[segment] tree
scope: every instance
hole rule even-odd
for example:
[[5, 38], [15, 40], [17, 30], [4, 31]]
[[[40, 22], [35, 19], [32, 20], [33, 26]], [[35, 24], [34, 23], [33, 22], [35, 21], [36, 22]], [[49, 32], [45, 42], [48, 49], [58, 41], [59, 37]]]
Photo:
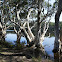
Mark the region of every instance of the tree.
[[[41, 8], [42, 5], [40, 0], [38, 1], [38, 20], [37, 20], [37, 32], [36, 32], [37, 33], [35, 36], [33, 34], [29, 26], [29, 18], [31, 11], [33, 11], [32, 9], [30, 9], [27, 16], [27, 22], [24, 22], [23, 26], [25, 27], [27, 25], [28, 32], [26, 31], [26, 29], [23, 29], [24, 32], [25, 32], [25, 34], [29, 40], [30, 42], [30, 44], [33, 44], [33, 43], [38, 46], [38, 45], [41, 45], [42, 46], [42, 42], [44, 40], [44, 37], [47, 31], [49, 26], [49, 20], [48, 23], [47, 22], [45, 22], [45, 26], [44, 26], [44, 29], [42, 35], [41, 35], [41, 24], [43, 21], [44, 20], [50, 16], [51, 17], [51, 16], [54, 13], [54, 11], [51, 11], [55, 9], [53, 7], [52, 10], [50, 10], [50, 12], [49, 11], [47, 12], [48, 13], [43, 15], [43, 17], [41, 21], [41, 10], [43, 7]], [[19, 12], [18, 15], [19, 15]], [[43, 1], [42, 2], [43, 3]], [[44, 12], [44, 11], [43, 11]], [[18, 16], [19, 17], [19, 16]], [[20, 19], [20, 18], [19, 18]], [[50, 19], [49, 19], [50, 20]], [[30, 32], [30, 33], [29, 33]]]
[[60, 48], [59, 47], [59, 42], [60, 44], [59, 37], [59, 19], [62, 9], [62, 3], [61, 5], [62, 1], [62, 0], [59, 0], [58, 3], [58, 7], [55, 17], [55, 40], [54, 47], [54, 51], [55, 49], [57, 53], [58, 52]]
[[[51, 5], [49, 2], [49, 0], [48, 1], [48, 2], [43, 1], [45, 0], [35, 0], [37, 1], [33, 0], [22, 0], [24, 1], [20, 0], [16, 0], [18, 1], [12, 0], [7, 1], [10, 3], [6, 4], [6, 7], [4, 8], [7, 8], [5, 11], [8, 9], [8, 13], [7, 11], [8, 16], [6, 17], [8, 18], [7, 22], [8, 20], [13, 24], [12, 27], [14, 27], [14, 30], [17, 35], [17, 45], [20, 45], [20, 38], [21, 36], [25, 36], [27, 38], [29, 45], [30, 46], [34, 45], [38, 47], [40, 46], [42, 49], [42, 43], [44, 39], [44, 37], [49, 27], [49, 22], [53, 13], [54, 13], [55, 8], [52, 6]], [[35, 22], [32, 27], [30, 24], [31, 24], [31, 20], [34, 21], [32, 19], [34, 18], [38, 19], [33, 22]], [[36, 34], [34, 34], [33, 29], [35, 29]], [[47, 12], [46, 14], [45, 12], [45, 8]], [[11, 27], [11, 25], [8, 26], [9, 27], [10, 26]], [[18, 28], [19, 29], [16, 28], [17, 26]], [[12, 8], [12, 12], [11, 10]], [[5, 13], [4, 15], [6, 15]], [[42, 26], [43, 24], [43, 28]], [[7, 29], [7, 25], [6, 27]], [[15, 3], [17, 4], [14, 4]], [[50, 8], [52, 9], [49, 9]]]

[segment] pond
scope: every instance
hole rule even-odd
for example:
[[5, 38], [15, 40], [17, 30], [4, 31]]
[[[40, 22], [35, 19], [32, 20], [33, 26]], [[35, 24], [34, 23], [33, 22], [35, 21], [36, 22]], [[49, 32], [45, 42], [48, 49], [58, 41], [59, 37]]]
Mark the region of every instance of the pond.
[[[50, 56], [51, 59], [54, 59], [54, 53], [52, 51], [54, 47], [54, 43], [55, 37], [53, 36], [51, 37], [45, 37], [45, 38], [42, 44], [43, 44], [45, 50], [48, 56]], [[17, 41], [17, 35], [14, 33], [7, 33], [6, 36], [5, 40], [8, 42], [12, 42], [10, 43], [15, 44], [15, 41]], [[27, 41], [26, 38], [22, 37], [21, 36], [20, 42], [25, 42], [25, 45], [27, 45]]]
[[46, 52], [51, 58], [54, 58], [54, 53], [52, 51], [54, 47], [54, 43], [55, 37], [45, 37], [44, 42], [43, 40], [43, 45]]
[[[17, 41], [17, 35], [16, 34], [8, 33], [7, 35], [6, 33], [5, 40], [5, 41], [9, 42], [13, 44], [15, 44], [15, 41]], [[21, 36], [20, 42], [25, 42], [25, 45], [27, 45], [27, 41], [26, 38], [22, 37]]]

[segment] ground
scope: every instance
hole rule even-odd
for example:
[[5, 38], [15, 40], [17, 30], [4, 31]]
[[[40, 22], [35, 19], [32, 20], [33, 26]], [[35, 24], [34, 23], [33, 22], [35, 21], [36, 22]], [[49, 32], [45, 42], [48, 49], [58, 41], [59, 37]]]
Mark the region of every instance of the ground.
[[36, 59], [26, 59], [26, 57], [24, 55], [23, 57], [19, 56], [9, 56], [11, 57], [7, 56], [5, 57], [0, 57], [0, 62], [52, 62], [52, 61], [45, 59], [46, 60], [42, 59], [41, 61]]
[[[32, 49], [28, 48], [29, 49], [25, 48], [25, 49], [21, 51], [15, 50], [14, 49], [12, 50], [13, 49], [4, 48], [0, 50], [0, 62], [54, 62], [52, 60], [46, 59], [44, 57], [42, 53], [40, 54], [42, 54], [41, 57], [37, 56], [39, 57], [35, 56], [38, 55], [38, 54], [40, 52], [37, 51], [38, 52], [37, 54], [36, 52], [36, 50], [33, 52], [33, 49], [31, 48]], [[34, 53], [35, 52], [36, 54], [35, 54]], [[17, 51], [18, 51], [18, 52], [17, 53]]]

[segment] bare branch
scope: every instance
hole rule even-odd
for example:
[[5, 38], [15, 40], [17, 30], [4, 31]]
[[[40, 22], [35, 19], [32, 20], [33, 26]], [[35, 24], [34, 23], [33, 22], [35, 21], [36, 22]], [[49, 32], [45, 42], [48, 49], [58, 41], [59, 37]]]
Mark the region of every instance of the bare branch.
[[2, 24], [0, 22], [0, 28], [2, 28]]
[[20, 10], [18, 11], [17, 12], [17, 16], [18, 20], [21, 20], [19, 14], [20, 14]]
[[35, 22], [33, 26], [30, 28], [32, 29], [36, 26], [37, 22]]
[[44, 40], [44, 37], [49, 27], [49, 23], [51, 19], [51, 16], [47, 23], [47, 25], [45, 21], [45, 24], [42, 35], [41, 34], [40, 40], [41, 42], [40, 43], [41, 45]]
[[33, 12], [33, 8], [30, 8], [27, 16], [27, 20], [29, 21], [29, 17], [31, 13], [32, 10]]

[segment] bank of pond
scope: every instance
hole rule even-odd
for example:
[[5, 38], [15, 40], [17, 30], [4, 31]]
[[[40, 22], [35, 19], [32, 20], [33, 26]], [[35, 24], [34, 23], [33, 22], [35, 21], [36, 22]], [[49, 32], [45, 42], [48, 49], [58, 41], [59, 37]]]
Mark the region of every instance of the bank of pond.
[[[50, 57], [54, 58], [54, 55], [52, 51], [54, 47], [54, 43], [55, 37], [45, 37], [45, 38], [42, 44], [43, 44], [44, 48], [46, 52]], [[17, 35], [12, 33], [8, 33], [7, 35], [6, 33], [5, 40], [6, 41], [14, 45], [15, 45], [15, 43], [17, 40]], [[25, 37], [21, 37], [20, 39], [20, 43], [24, 43], [24, 45], [27, 45], [27, 39]]]

